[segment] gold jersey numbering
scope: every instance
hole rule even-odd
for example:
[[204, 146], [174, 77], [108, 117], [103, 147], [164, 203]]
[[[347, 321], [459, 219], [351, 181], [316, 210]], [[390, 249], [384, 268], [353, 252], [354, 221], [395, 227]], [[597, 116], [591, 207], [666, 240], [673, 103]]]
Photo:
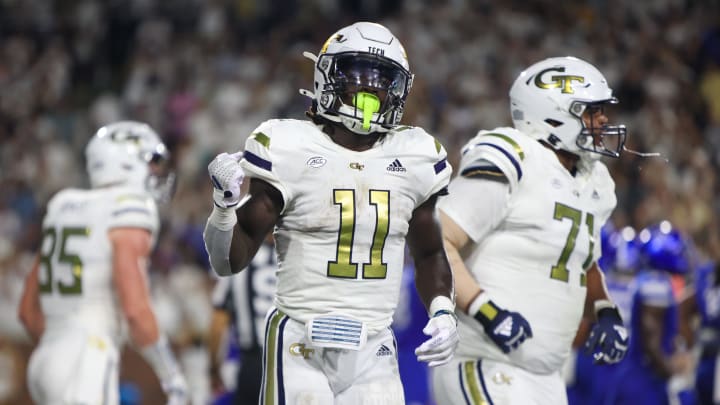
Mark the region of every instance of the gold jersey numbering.
[[[55, 286], [61, 295], [77, 295], [82, 294], [82, 286], [83, 264], [81, 259], [77, 254], [66, 251], [66, 244], [69, 239], [75, 237], [88, 238], [90, 229], [82, 227], [65, 227], [59, 230], [60, 236], [58, 239], [58, 230], [55, 228], [47, 228], [43, 230], [43, 245], [46, 246], [48, 251], [41, 252], [40, 259], [41, 269], [44, 269], [46, 274], [45, 281], [39, 284], [39, 289], [41, 294], [51, 294]], [[73, 280], [71, 284], [66, 284], [59, 280], [54, 285], [53, 280], [55, 275], [54, 272], [61, 269], [54, 268], [54, 264], [69, 269], [71, 275]], [[54, 258], [56, 250], [60, 249], [56, 258]]]
[[355, 236], [355, 227], [357, 220], [355, 190], [351, 189], [333, 189], [334, 204], [340, 206], [340, 212], [336, 259], [328, 262], [327, 271], [328, 277], [347, 278], [353, 279], [357, 278], [358, 266], [362, 265], [362, 279], [385, 279], [387, 274], [387, 263], [383, 262], [383, 251], [389, 231], [389, 212], [390, 190], [369, 190], [369, 204], [375, 207], [375, 227], [371, 244], [369, 263], [357, 263], [352, 261], [352, 253]]
[[[560, 221], [567, 219], [572, 221], [571, 227], [566, 239], [565, 245], [557, 262], [551, 269], [550, 274], [550, 278], [568, 283], [569, 277], [569, 271], [567, 267], [567, 263], [575, 247], [577, 237], [579, 233], [583, 215], [582, 211], [560, 203], [555, 202], [554, 219]], [[583, 264], [583, 270], [589, 267], [593, 258], [594, 240], [594, 215], [588, 212], [585, 218], [585, 222], [589, 236], [589, 252]], [[581, 285], [586, 285], [586, 278], [584, 270], [580, 278]]]

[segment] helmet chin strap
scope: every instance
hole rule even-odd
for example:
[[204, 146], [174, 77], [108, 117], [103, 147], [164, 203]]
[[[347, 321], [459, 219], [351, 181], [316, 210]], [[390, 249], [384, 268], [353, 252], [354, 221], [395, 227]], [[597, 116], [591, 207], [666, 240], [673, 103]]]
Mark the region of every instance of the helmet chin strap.
[[353, 103], [358, 109], [362, 110], [363, 116], [363, 123], [362, 125], [363, 129], [368, 130], [370, 129], [370, 122], [372, 118], [373, 114], [377, 113], [380, 108], [380, 101], [378, 97], [373, 94], [365, 92], [357, 92], [353, 98]]

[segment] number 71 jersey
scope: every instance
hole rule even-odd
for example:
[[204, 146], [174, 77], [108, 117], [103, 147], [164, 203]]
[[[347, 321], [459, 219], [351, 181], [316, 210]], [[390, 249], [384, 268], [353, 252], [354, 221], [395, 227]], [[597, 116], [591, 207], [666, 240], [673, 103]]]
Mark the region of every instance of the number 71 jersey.
[[296, 120], [270, 120], [260, 125], [248, 139], [241, 165], [248, 176], [264, 180], [280, 191], [284, 201], [284, 208], [275, 229], [275, 238], [278, 257], [278, 278], [276, 304], [279, 309], [298, 321], [307, 322], [315, 316], [333, 313], [350, 315], [366, 323], [371, 334], [389, 326], [398, 300], [404, 261], [405, 238], [414, 209], [447, 186], [451, 173], [444, 148], [421, 128], [403, 127], [388, 133], [369, 150], [359, 152], [346, 149], [334, 142], [312, 122]]
[[[439, 203], [439, 208], [465, 230], [474, 243], [461, 252], [466, 265], [480, 285], [499, 306], [519, 313], [527, 319], [534, 335], [509, 355], [504, 354], [485, 334], [477, 320], [461, 314], [459, 327], [461, 339], [457, 354], [509, 362], [535, 373], [546, 374], [559, 370], [568, 354], [582, 315], [586, 291], [586, 271], [600, 256], [600, 229], [610, 215], [616, 204], [613, 181], [605, 165], [597, 160], [573, 175], [561, 164], [554, 152], [531, 137], [511, 128], [499, 128], [492, 131], [482, 131], [464, 147], [458, 177], [449, 186], [450, 196]], [[475, 191], [489, 175], [500, 175], [507, 179], [510, 191], [503, 217], [489, 219], [483, 216], [482, 203], [484, 196]], [[496, 225], [488, 230], [488, 222]]]

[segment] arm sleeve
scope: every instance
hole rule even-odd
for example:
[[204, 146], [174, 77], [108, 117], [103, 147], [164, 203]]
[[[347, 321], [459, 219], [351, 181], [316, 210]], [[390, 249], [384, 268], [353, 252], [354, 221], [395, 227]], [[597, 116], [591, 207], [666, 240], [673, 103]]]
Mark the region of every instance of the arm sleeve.
[[233, 274], [230, 264], [229, 257], [230, 248], [233, 234], [233, 229], [227, 230], [220, 230], [208, 219], [203, 233], [203, 237], [206, 249], [208, 253], [211, 266], [218, 276], [229, 276]]

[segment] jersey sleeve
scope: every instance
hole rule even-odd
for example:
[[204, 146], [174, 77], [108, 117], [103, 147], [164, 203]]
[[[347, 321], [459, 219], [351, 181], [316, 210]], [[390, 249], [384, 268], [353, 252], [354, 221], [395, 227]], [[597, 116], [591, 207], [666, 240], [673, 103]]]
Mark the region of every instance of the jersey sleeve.
[[140, 228], [146, 229], [156, 236], [159, 228], [159, 219], [157, 207], [155, 202], [151, 196], [131, 190], [123, 190], [121, 189], [111, 196], [109, 211], [109, 220], [108, 229], [123, 227]]
[[280, 154], [273, 144], [273, 132], [275, 124], [277, 120], [271, 120], [263, 123], [255, 129], [246, 141], [243, 157], [240, 163], [243, 169], [248, 177], [257, 178], [266, 181], [281, 192], [285, 203], [290, 200], [289, 189], [282, 182], [273, 166], [276, 161], [281, 158]]
[[482, 131], [463, 147], [459, 172], [459, 176], [468, 178], [479, 177], [506, 177], [512, 191], [516, 188], [523, 175], [522, 163], [525, 158], [525, 152], [522, 146], [523, 141], [519, 139], [523, 135], [509, 128], [498, 128], [491, 131]]
[[435, 154], [431, 154], [431, 161], [433, 172], [433, 179], [429, 191], [425, 197], [424, 201], [437, 193], [446, 194], [448, 185], [452, 174], [452, 167], [447, 159], [447, 152], [440, 142], [433, 138], [433, 142], [434, 144], [432, 148], [435, 152]]

